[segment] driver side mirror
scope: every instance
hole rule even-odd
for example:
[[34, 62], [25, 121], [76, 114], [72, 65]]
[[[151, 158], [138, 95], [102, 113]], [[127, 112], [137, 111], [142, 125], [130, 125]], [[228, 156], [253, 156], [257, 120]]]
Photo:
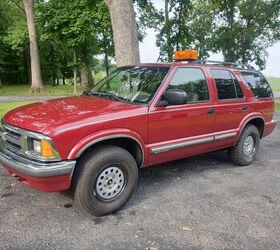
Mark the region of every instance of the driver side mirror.
[[184, 90], [178, 89], [168, 89], [163, 96], [161, 101], [158, 104], [158, 106], [178, 105], [186, 104], [187, 102], [187, 94]]

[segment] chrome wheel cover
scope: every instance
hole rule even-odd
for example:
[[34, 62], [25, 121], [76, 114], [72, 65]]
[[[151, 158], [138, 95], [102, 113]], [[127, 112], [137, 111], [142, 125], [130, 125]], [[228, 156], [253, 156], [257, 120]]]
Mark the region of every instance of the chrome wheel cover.
[[110, 166], [104, 169], [99, 175], [97, 179], [97, 181], [95, 185], [95, 191], [100, 198], [104, 200], [111, 200], [118, 196], [123, 190], [125, 185], [125, 177], [124, 173], [121, 169], [121, 168], [116, 165], [110, 165]]
[[245, 138], [243, 146], [243, 151], [246, 156], [252, 156], [252, 155], [255, 151], [255, 145], [254, 140], [252, 136], [249, 136]]

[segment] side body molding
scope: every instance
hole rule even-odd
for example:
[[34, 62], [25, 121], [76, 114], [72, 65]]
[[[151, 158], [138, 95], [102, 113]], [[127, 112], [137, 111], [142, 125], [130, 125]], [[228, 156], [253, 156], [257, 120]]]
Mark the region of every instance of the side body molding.
[[141, 150], [143, 156], [142, 165], [144, 164], [146, 159], [145, 144], [142, 138], [136, 132], [126, 129], [116, 129], [112, 130], [100, 131], [98, 132], [90, 135], [86, 137], [77, 143], [73, 148], [68, 155], [67, 159], [75, 159], [79, 157], [87, 148], [102, 141], [104, 141], [112, 139], [123, 138], [128, 138], [133, 140], [137, 143]]

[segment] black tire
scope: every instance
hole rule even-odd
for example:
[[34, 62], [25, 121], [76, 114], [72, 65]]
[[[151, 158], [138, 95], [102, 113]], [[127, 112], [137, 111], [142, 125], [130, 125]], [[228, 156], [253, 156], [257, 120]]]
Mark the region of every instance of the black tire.
[[[242, 166], [246, 166], [252, 164], [258, 151], [260, 139], [260, 134], [258, 128], [255, 126], [250, 124], [245, 127], [240, 136], [239, 140], [235, 146], [229, 149], [228, 153], [231, 160], [236, 164]], [[252, 150], [250, 150], [246, 151], [246, 147], [245, 144], [247, 139], [247, 146], [248, 144], [248, 138], [249, 140], [249, 144], [252, 145], [252, 140], [253, 142], [253, 146]], [[251, 149], [251, 147], [248, 148]]]
[[[79, 163], [77, 167], [77, 172], [74, 173], [74, 199], [76, 204], [85, 211], [96, 216], [102, 216], [113, 213], [120, 209], [128, 201], [136, 187], [138, 179], [138, 168], [135, 160], [129, 152], [122, 148], [108, 145], [96, 148], [91, 152], [87, 153]], [[123, 183], [120, 189], [116, 180]], [[111, 189], [117, 192], [116, 194], [110, 193]], [[110, 185], [111, 185], [115, 188], [110, 189]], [[102, 186], [104, 190], [100, 192]], [[109, 178], [110, 175], [109, 181], [104, 180]], [[106, 194], [102, 193], [108, 190]], [[113, 198], [108, 197], [110, 194]], [[108, 183], [112, 180], [111, 184]]]

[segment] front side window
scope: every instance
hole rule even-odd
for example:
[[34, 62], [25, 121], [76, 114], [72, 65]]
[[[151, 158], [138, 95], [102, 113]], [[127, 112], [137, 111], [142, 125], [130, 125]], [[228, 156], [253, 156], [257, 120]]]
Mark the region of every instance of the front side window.
[[208, 101], [209, 99], [209, 92], [206, 79], [201, 69], [197, 68], [178, 68], [175, 74], [169, 84], [168, 89], [177, 89], [184, 90], [187, 94], [187, 103], [193, 103], [197, 102]]
[[110, 98], [117, 100], [129, 102], [143, 104], [148, 104], [154, 95], [159, 86], [168, 72], [170, 67], [147, 66], [143, 66], [139, 67], [134, 66], [132, 67], [124, 67], [120, 68], [115, 71], [110, 75], [102, 80], [90, 91], [85, 94], [101, 97]]
[[241, 72], [242, 75], [251, 89], [255, 96], [255, 97], [259, 98], [266, 97], [273, 97], [273, 93], [271, 88], [269, 84], [262, 74], [255, 72]]
[[214, 78], [216, 85], [219, 100], [232, 99], [243, 98], [244, 95], [241, 88], [239, 83], [235, 77], [230, 71], [224, 70], [211, 70], [211, 72]]

